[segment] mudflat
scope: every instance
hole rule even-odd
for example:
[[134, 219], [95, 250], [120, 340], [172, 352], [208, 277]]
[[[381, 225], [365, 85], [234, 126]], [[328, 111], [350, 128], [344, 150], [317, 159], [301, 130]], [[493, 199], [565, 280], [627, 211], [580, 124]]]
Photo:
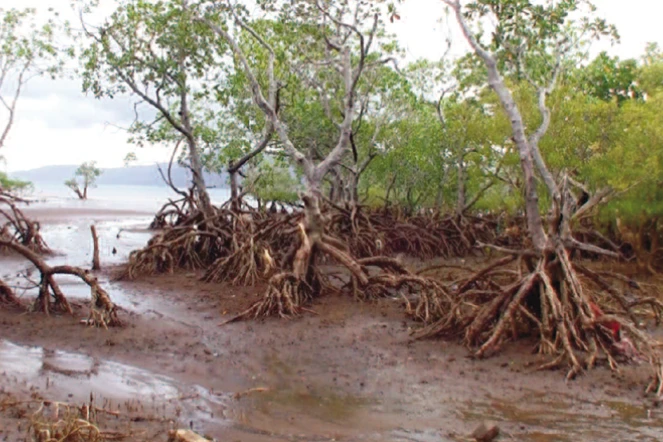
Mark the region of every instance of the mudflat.
[[[36, 411], [41, 415], [64, 414], [64, 403], [96, 410], [98, 426], [110, 436], [139, 441], [166, 441], [169, 428], [187, 428], [220, 441], [360, 441], [463, 441], [484, 420], [498, 423], [503, 440], [545, 441], [606, 440], [659, 440], [663, 432], [663, 414], [641, 391], [649, 371], [637, 366], [624, 366], [618, 374], [602, 366], [568, 383], [562, 371], [536, 371], [540, 359], [527, 340], [510, 343], [500, 355], [482, 360], [468, 358], [469, 352], [457, 343], [437, 340], [413, 341], [409, 333], [418, 325], [406, 318], [400, 298], [361, 303], [345, 296], [327, 295], [313, 301], [312, 312], [297, 319], [223, 323], [246, 308], [262, 294], [262, 287], [240, 288], [200, 282], [198, 274], [190, 273], [144, 277], [134, 282], [112, 282], [120, 260], [109, 258], [99, 276], [111, 296], [120, 306], [124, 326], [108, 330], [84, 326], [80, 322], [86, 315], [84, 286], [63, 284], [64, 290], [81, 294], [71, 301], [79, 305], [74, 316], [51, 316], [0, 309], [0, 441], [30, 440], [28, 426]], [[50, 228], [45, 220], [45, 240], [61, 246], [75, 265], [87, 265], [87, 245], [57, 239], [72, 229]], [[126, 254], [144, 235], [123, 243], [116, 238], [118, 223], [109, 221], [98, 226], [101, 242]], [[52, 219], [78, 218], [68, 210], [54, 214]], [[125, 215], [113, 214], [124, 225], [130, 224]]]

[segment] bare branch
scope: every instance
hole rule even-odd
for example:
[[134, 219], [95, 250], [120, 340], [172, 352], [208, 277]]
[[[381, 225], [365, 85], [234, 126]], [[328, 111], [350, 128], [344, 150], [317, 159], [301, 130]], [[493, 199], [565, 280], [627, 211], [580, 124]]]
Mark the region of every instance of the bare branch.
[[591, 196], [590, 199], [573, 214], [572, 219], [579, 219], [583, 216], [591, 211], [595, 207], [615, 193], [611, 187], [606, 187], [601, 189]]
[[[288, 136], [287, 129], [276, 113], [275, 107], [266, 100], [261, 87], [250, 65], [246, 56], [235, 39], [225, 30], [208, 19], [200, 17], [197, 20], [207, 25], [214, 32], [228, 42], [233, 52], [239, 61], [251, 85], [252, 95], [255, 103], [272, 122], [286, 151], [294, 160], [303, 165], [305, 169], [312, 170], [313, 166], [307, 159], [292, 143]], [[248, 30], [252, 29], [236, 15], [234, 15], [236, 22], [244, 29]], [[268, 50], [273, 58], [273, 51], [269, 45], [260, 37], [257, 41]], [[273, 74], [269, 74], [270, 82], [270, 89], [275, 87]], [[252, 35], [256, 35], [255, 31], [249, 31]]]
[[173, 162], [179, 147], [183, 139], [177, 140], [177, 142], [172, 152], [168, 165], [167, 174], [164, 174], [160, 166], [157, 163], [157, 169], [165, 183], [168, 184], [171, 189], [178, 194], [186, 198], [188, 197], [187, 193], [177, 188], [174, 184], [172, 180], [172, 176], [171, 171]]
[[472, 32], [462, 12], [460, 2], [456, 0], [441, 0], [446, 4], [451, 7], [466, 39], [476, 54], [482, 59], [487, 70], [489, 84], [497, 95], [510, 120], [513, 134], [513, 138], [519, 151], [520, 160], [525, 182], [526, 196], [525, 194], [528, 230], [532, 238], [533, 245], [539, 250], [543, 250], [546, 246], [548, 239], [543, 227], [542, 217], [539, 212], [538, 201], [534, 171], [533, 149], [530, 145], [525, 133], [525, 125], [521, 114], [511, 92], [505, 84], [498, 70], [496, 58], [479, 43]]
[[463, 214], [476, 204], [485, 193], [487, 191], [495, 184], [498, 178], [497, 177], [503, 165], [504, 159], [503, 156], [498, 165], [498, 166], [493, 174], [493, 178], [482, 187], [475, 195], [472, 200], [466, 203], [462, 210]]
[[[2, 103], [8, 111], [9, 115], [8, 120], [0, 136], [0, 148], [2, 148], [14, 123], [16, 106], [24, 85], [25, 83], [25, 76], [31, 65], [31, 60], [28, 60], [24, 65], [17, 80], [17, 84], [13, 98], [11, 103], [7, 103], [5, 99], [0, 95], [0, 99]], [[1, 81], [0, 85], [2, 85]]]

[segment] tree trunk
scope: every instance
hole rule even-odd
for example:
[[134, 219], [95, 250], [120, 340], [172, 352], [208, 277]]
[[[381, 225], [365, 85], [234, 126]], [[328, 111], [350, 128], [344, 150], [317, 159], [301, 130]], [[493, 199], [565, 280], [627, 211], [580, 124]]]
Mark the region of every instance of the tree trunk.
[[[196, 143], [191, 137], [188, 142], [190, 165], [192, 170], [192, 179], [196, 192], [195, 194], [200, 210], [208, 216], [210, 216], [214, 213], [210, 198], [206, 188], [206, 184], [204, 179], [202, 162], [199, 155]], [[189, 125], [187, 116], [186, 122], [187, 121], [186, 125]]]
[[351, 205], [351, 207], [356, 207], [359, 203], [359, 194], [358, 187], [359, 189], [360, 172], [354, 170], [348, 184], [348, 194]]
[[292, 269], [294, 275], [299, 279], [306, 282], [316, 290], [313, 279], [312, 266], [315, 256], [318, 244], [322, 242], [325, 221], [320, 209], [321, 195], [321, 183], [317, 180], [307, 179], [307, 192], [301, 197], [304, 204], [304, 212], [305, 216], [303, 226], [304, 234], [302, 237], [302, 243], [296, 252], [294, 257]]
[[101, 270], [100, 263], [99, 248], [99, 244], [98, 237], [95, 225], [90, 226], [93, 242], [93, 251], [92, 270]]
[[397, 174], [394, 174], [387, 188], [385, 198], [385, 205], [387, 208], [390, 204], [390, 196], [397, 178]]
[[84, 193], [83, 194], [79, 188], [75, 188], [74, 190], [80, 200], [84, 200], [86, 199], [86, 195]]
[[231, 209], [233, 212], [237, 212], [241, 209], [240, 205], [239, 196], [239, 188], [237, 176], [238, 174], [236, 168], [229, 167], [228, 169], [230, 176], [231, 203]]
[[525, 205], [528, 230], [535, 248], [539, 250], [545, 249], [547, 242], [547, 238], [545, 233], [541, 216], [539, 210], [539, 200], [537, 191], [532, 150], [526, 137], [525, 132], [524, 123], [520, 113], [511, 94], [504, 84], [495, 67], [489, 70], [489, 81], [492, 88], [496, 91], [505, 110], [510, 119], [515, 142], [519, 152], [521, 167], [523, 173], [525, 189]]
[[199, 154], [190, 119], [190, 113], [188, 105], [188, 92], [186, 72], [183, 54], [181, 54], [179, 63], [183, 76], [180, 97], [180, 112], [182, 124], [186, 132], [185, 136], [189, 152], [189, 157], [190, 167], [193, 175], [192, 179], [195, 192], [194, 196], [198, 205], [200, 210], [207, 216], [212, 216], [214, 212], [204, 179], [202, 162]]
[[466, 199], [465, 180], [465, 170], [463, 154], [461, 152], [458, 157], [457, 172], [457, 199], [456, 216], [462, 216], [465, 210]]
[[510, 120], [514, 141], [518, 149], [524, 178], [525, 192], [525, 206], [528, 230], [534, 246], [537, 250], [542, 251], [548, 246], [548, 239], [544, 229], [538, 205], [538, 196], [534, 171], [534, 156], [533, 149], [528, 140], [525, 133], [525, 126], [520, 112], [510, 91], [504, 82], [498, 70], [497, 62], [494, 56], [480, 46], [465, 20], [459, 3], [452, 3], [445, 0], [453, 9], [464, 35], [478, 56], [483, 59], [488, 75], [488, 83], [497, 95], [502, 106]]

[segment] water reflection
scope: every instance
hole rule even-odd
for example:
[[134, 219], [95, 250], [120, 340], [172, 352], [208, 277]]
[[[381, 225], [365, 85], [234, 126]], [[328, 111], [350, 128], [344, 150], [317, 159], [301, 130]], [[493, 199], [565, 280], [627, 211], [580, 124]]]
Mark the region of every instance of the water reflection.
[[537, 442], [556, 441], [599, 440], [622, 441], [626, 440], [659, 441], [663, 439], [663, 414], [657, 409], [649, 409], [645, 406], [626, 402], [616, 401], [581, 400], [574, 396], [561, 393], [545, 393], [538, 391], [527, 391], [519, 398], [507, 400], [491, 397], [480, 400], [470, 401], [460, 407], [460, 412], [463, 420], [480, 422], [486, 419], [518, 426], [519, 440]]

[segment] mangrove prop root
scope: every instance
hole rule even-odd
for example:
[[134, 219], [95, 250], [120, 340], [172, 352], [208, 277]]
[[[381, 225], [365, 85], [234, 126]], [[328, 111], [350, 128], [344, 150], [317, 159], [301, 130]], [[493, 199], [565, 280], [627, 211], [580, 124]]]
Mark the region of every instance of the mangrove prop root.
[[[573, 266], [568, 250], [561, 245], [536, 258], [533, 269], [523, 272], [521, 260], [513, 256], [504, 257], [462, 280], [454, 282], [448, 292], [425, 290], [420, 291], [417, 310], [408, 303], [408, 311], [425, 325], [414, 334], [418, 338], [428, 338], [437, 336], [459, 338], [474, 351], [474, 355], [481, 358], [497, 352], [505, 342], [520, 335], [535, 333], [539, 339], [539, 353], [551, 356], [551, 360], [539, 368], [569, 367], [567, 377], [572, 378], [586, 369], [592, 368], [602, 355], [614, 369], [619, 360], [632, 360], [648, 361], [654, 369], [654, 380], [648, 390], [660, 393], [662, 384], [660, 356], [652, 339], [635, 326], [635, 317], [642, 314], [643, 307], [649, 307], [657, 318], [661, 310], [660, 302], [629, 302], [597, 274], [581, 266]], [[597, 289], [606, 291], [609, 296], [589, 296]], [[515, 264], [520, 268], [508, 272], [502, 267]], [[613, 304], [618, 312], [609, 314], [603, 313], [614, 310]], [[621, 334], [615, 331], [616, 326]]]
[[[294, 261], [309, 266], [294, 256], [303, 248], [298, 225], [305, 216], [306, 210], [298, 210], [290, 213], [250, 210], [240, 212], [221, 207], [214, 209], [214, 216], [206, 216], [184, 199], [177, 202], [169, 202], [156, 216], [152, 226], [161, 228], [145, 247], [130, 254], [129, 261], [119, 279], [133, 279], [141, 275], [171, 273], [178, 269], [193, 270], [205, 270], [204, 280], [208, 282], [225, 282], [235, 285], [253, 285], [268, 278], [276, 270], [289, 271]], [[339, 261], [345, 266], [355, 266], [346, 256], [361, 258], [402, 254], [420, 258], [429, 258], [441, 256], [462, 256], [480, 251], [475, 247], [478, 241], [492, 241], [495, 222], [488, 218], [467, 218], [460, 220], [442, 217], [433, 213], [405, 216], [398, 212], [376, 211], [357, 206], [352, 210], [327, 206], [321, 208], [324, 226], [313, 241], [331, 247], [330, 252], [324, 251], [317, 261], [322, 264], [327, 258]], [[269, 269], [263, 258], [267, 252], [276, 265]], [[175, 216], [163, 221], [167, 214]]]
[[276, 261], [272, 249], [278, 247], [286, 242], [286, 235], [291, 236], [295, 218], [277, 214], [257, 219], [252, 216], [238, 217], [234, 223], [232, 240], [230, 244], [231, 249], [228, 255], [218, 258], [207, 270], [202, 279], [207, 282], [227, 282], [232, 285], [243, 286], [253, 286], [259, 281], [268, 279], [276, 269]]
[[[92, 300], [90, 318], [95, 325], [106, 327], [120, 325], [116, 307], [112, 302], [108, 294], [101, 288], [96, 277], [84, 269], [67, 265], [55, 266], [49, 266], [38, 254], [27, 247], [12, 240], [0, 239], [0, 246], [5, 247], [21, 255], [32, 263], [40, 274], [39, 293], [32, 310], [39, 310], [47, 314], [51, 311], [57, 310], [71, 314], [73, 313], [70, 305], [55, 279], [55, 275], [70, 275], [78, 277], [90, 287]], [[8, 286], [4, 283], [0, 285], [0, 290]]]
[[126, 265], [118, 278], [130, 280], [143, 275], [171, 273], [179, 269], [194, 270], [205, 270], [204, 280], [208, 282], [227, 282], [237, 285], [251, 285], [270, 276], [265, 259], [265, 253], [269, 254], [273, 262], [279, 262], [290, 244], [301, 214], [276, 214], [254, 211], [239, 213], [226, 209], [216, 208], [214, 216], [205, 216], [202, 212], [194, 211], [181, 215], [176, 226], [167, 226], [153, 236], [144, 248], [132, 252]]
[[249, 308], [232, 319], [228, 322], [246, 319], [254, 319], [275, 316], [283, 318], [289, 318], [297, 316], [308, 310], [302, 306], [312, 298], [312, 288], [305, 282], [292, 273], [279, 273], [270, 278], [268, 289], [263, 298], [255, 303]]
[[[51, 252], [40, 233], [40, 224], [27, 218], [24, 214], [18, 207], [18, 203], [26, 203], [28, 202], [5, 191], [0, 188], [0, 240], [14, 241], [23, 246], [24, 246], [37, 253], [46, 254]], [[0, 245], [0, 251], [12, 249]]]
[[4, 281], [0, 280], [0, 306], [2, 304], [20, 308], [23, 307], [23, 303], [20, 300], [16, 295], [13, 289], [7, 284]]
[[361, 258], [379, 255], [392, 255], [401, 254], [424, 259], [439, 257], [464, 256], [476, 250], [475, 245], [477, 241], [495, 241], [495, 221], [489, 217], [465, 217], [459, 221], [453, 217], [441, 217], [435, 213], [427, 213], [405, 216], [397, 211], [387, 210], [373, 211], [363, 207], [356, 207], [352, 209], [345, 209], [335, 206], [336, 211], [331, 215], [330, 233], [344, 242], [354, 256]]

